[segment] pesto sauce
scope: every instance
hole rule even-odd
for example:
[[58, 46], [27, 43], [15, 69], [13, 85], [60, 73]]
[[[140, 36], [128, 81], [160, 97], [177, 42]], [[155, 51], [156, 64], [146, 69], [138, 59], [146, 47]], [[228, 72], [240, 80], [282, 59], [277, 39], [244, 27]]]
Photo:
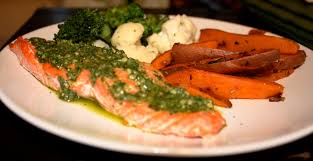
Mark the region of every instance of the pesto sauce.
[[60, 84], [61, 89], [60, 87], [60, 89], [59, 98], [66, 101], [71, 101], [76, 100], [80, 98], [75, 92], [70, 90], [69, 88], [70, 86], [69, 82], [65, 80], [61, 77], [58, 77], [58, 80]]
[[73, 103], [81, 105], [94, 112], [109, 119], [121, 124], [125, 122], [122, 118], [111, 113], [107, 111], [103, 108], [95, 101], [89, 100], [84, 98], [80, 98], [80, 99], [73, 101]]
[[[111, 120], [121, 124], [125, 123], [125, 120], [122, 118], [107, 111], [102, 107], [98, 103], [98, 102], [84, 98], [81, 97], [73, 101], [72, 102], [72, 103], [80, 105], [86, 108], [91, 111], [96, 113]], [[56, 91], [53, 89], [49, 88], [51, 92], [52, 93], [58, 95], [60, 98], [60, 92]]]
[[[53, 41], [49, 41], [39, 38], [31, 38], [30, 41], [35, 47], [37, 51], [36, 54], [40, 63], [49, 63], [53, 66], [59, 69], [66, 69], [69, 80], [65, 80], [60, 77], [59, 80], [61, 87], [60, 93], [60, 98], [68, 101], [72, 101], [79, 98], [76, 93], [69, 89], [71, 82], [75, 82], [77, 77], [84, 68], [91, 72], [90, 80], [94, 83], [97, 78], [108, 77], [116, 80], [113, 85], [109, 87], [109, 89], [113, 97], [118, 101], [133, 101], [135, 102], [146, 101], [152, 109], [159, 110], [168, 111], [172, 113], [183, 112], [207, 111], [213, 109], [213, 104], [211, 100], [196, 96], [192, 96], [183, 89], [170, 86], [165, 83], [161, 85], [147, 76], [145, 70], [140, 66], [140, 62], [132, 58], [128, 58], [124, 52], [122, 51], [111, 48], [100, 48], [87, 44], [79, 43], [75, 44], [67, 40]], [[139, 91], [135, 93], [128, 93], [126, 89], [129, 89], [127, 84], [117, 79], [114, 70], [116, 67], [128, 72], [128, 78], [134, 81], [139, 89]], [[156, 73], [154, 73], [157, 79], [159, 80], [162, 78]]]

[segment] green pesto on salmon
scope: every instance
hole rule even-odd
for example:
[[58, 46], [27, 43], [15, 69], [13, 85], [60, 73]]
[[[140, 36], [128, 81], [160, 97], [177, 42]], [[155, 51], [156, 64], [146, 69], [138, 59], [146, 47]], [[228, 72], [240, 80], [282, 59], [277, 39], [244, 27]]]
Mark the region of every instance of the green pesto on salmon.
[[[148, 103], [150, 107], [156, 110], [168, 111], [172, 113], [185, 112], [207, 111], [213, 109], [213, 104], [211, 100], [196, 96], [191, 95], [183, 89], [171, 86], [164, 82], [164, 81], [158, 72], [154, 72], [154, 74], [158, 80], [150, 79], [139, 61], [127, 57], [123, 51], [111, 48], [101, 48], [82, 43], [73, 43], [67, 40], [51, 41], [40, 38], [30, 38], [29, 40], [36, 49], [36, 55], [40, 63], [48, 63], [57, 68], [66, 70], [68, 80], [65, 80], [61, 77], [58, 79], [61, 87], [60, 98], [69, 101], [75, 100], [79, 98], [75, 93], [69, 89], [71, 83], [75, 81], [81, 72], [81, 71], [85, 69], [91, 72], [90, 80], [94, 83], [97, 78], [107, 77], [112, 78], [116, 77], [114, 69], [118, 68], [127, 71], [129, 79], [134, 81], [139, 90], [134, 93], [129, 93], [127, 89], [127, 83], [120, 81], [116, 81], [110, 88], [111, 95], [118, 101], [143, 101]], [[163, 81], [161, 84], [156, 81]]]

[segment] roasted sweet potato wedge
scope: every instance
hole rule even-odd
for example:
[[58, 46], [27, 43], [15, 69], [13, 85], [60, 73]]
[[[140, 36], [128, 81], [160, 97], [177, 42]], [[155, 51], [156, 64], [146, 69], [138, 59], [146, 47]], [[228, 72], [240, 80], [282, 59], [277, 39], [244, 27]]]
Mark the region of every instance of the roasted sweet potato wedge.
[[219, 43], [219, 49], [221, 49], [229, 51], [240, 52], [261, 51], [275, 49], [279, 49], [280, 53], [289, 54], [296, 54], [299, 49], [299, 45], [295, 42], [291, 40], [284, 38], [278, 37], [259, 34], [246, 35], [231, 33], [216, 29], [202, 29], [201, 32], [200, 36], [199, 41], [218, 41]]
[[[172, 50], [169, 50], [157, 56], [152, 62], [152, 66], [156, 69], [160, 69], [165, 67], [172, 63], [173, 58], [172, 54]], [[218, 42], [216, 41], [202, 41], [204, 42], [199, 42], [185, 45], [183, 46], [187, 46], [193, 48], [193, 47], [200, 48], [217, 48], [218, 44]], [[188, 61], [190, 61], [189, 59]]]
[[222, 58], [209, 58], [207, 59], [202, 59], [204, 60], [190, 62], [184, 63], [172, 64], [168, 66], [161, 69], [160, 69], [163, 74], [165, 75], [169, 75], [171, 73], [181, 70], [191, 67], [195, 67], [200, 64], [208, 64], [217, 63], [221, 61], [223, 61], [226, 59]]
[[174, 64], [162, 69], [162, 71], [165, 75], [190, 67], [218, 73], [229, 74], [243, 73], [246, 74], [253, 74], [271, 70], [273, 68], [273, 64], [277, 62], [279, 59], [280, 55], [278, 50], [272, 50], [270, 51], [258, 54], [246, 56], [239, 58], [231, 60], [226, 60], [223, 58], [206, 59], [199, 61], [192, 62], [186, 63]]
[[232, 104], [229, 99], [219, 96], [210, 91], [201, 91], [201, 89], [194, 87], [189, 86], [177, 85], [183, 88], [188, 91], [191, 95], [196, 96], [198, 96], [210, 99], [212, 100], [214, 104], [222, 107], [231, 107], [232, 105]]
[[293, 73], [294, 71], [294, 69], [284, 69], [286, 70], [282, 70], [277, 72], [273, 72], [265, 73], [251, 77], [252, 78], [263, 80], [270, 81], [276, 81], [283, 78], [287, 77]]
[[223, 50], [218, 49], [214, 49], [205, 47], [199, 46], [180, 44], [175, 44], [172, 49], [173, 63], [176, 64], [181, 63], [185, 63], [203, 60], [204, 59], [221, 58], [230, 59], [235, 58], [242, 57], [242, 53], [236, 52], [231, 52]]
[[269, 81], [265, 81], [256, 79], [242, 77], [227, 75], [205, 71], [192, 68], [187, 69], [183, 70], [172, 73], [164, 78], [167, 82], [173, 85], [181, 85], [194, 87], [204, 89], [211, 91], [215, 94], [229, 99], [263, 99], [270, 98], [274, 96], [280, 96], [283, 92], [284, 87], [277, 83]]
[[251, 29], [248, 34], [249, 35], [263, 35], [267, 32], [266, 31], [258, 29]]
[[306, 56], [305, 52], [302, 50], [298, 50], [296, 54], [288, 55], [290, 54], [281, 54], [280, 57], [279, 61], [274, 65], [274, 70], [277, 71], [289, 69], [293, 69], [298, 67], [302, 65], [305, 62]]
[[165, 67], [170, 64], [171, 64], [172, 60], [172, 51], [170, 50], [167, 51], [159, 55], [152, 61], [151, 65], [156, 69], [160, 69]]
[[245, 74], [261, 72], [268, 69], [272, 68], [273, 64], [279, 60], [280, 55], [278, 50], [272, 50], [270, 51], [261, 53], [248, 56], [245, 56], [237, 59], [225, 61], [222, 61], [214, 63], [208, 63], [204, 64], [198, 63], [192, 66], [190, 66], [195, 68], [213, 72], [220, 73], [228, 74], [241, 73], [247, 73]]
[[278, 61], [273, 64], [272, 68], [267, 68], [267, 70], [265, 70], [253, 73], [254, 74], [248, 73], [244, 73], [249, 77], [259, 79], [272, 81], [276, 81], [283, 78], [287, 77], [293, 73], [295, 69], [302, 65], [304, 62], [306, 58], [306, 55], [304, 51], [300, 50], [295, 54], [290, 55], [288, 54], [281, 54], [280, 57], [279, 61]]
[[187, 45], [194, 46], [203, 47], [208, 48], [212, 48], [213, 49], [218, 47], [218, 42], [216, 41], [203, 41], [201, 42], [197, 42], [190, 44]]

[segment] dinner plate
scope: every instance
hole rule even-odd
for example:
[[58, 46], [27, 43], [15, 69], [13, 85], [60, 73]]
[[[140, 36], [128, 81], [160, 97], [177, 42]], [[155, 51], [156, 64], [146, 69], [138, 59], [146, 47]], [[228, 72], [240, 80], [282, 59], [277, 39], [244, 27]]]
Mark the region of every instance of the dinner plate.
[[[187, 138], [172, 136], [166, 136], [148, 133], [145, 133], [133, 127], [124, 126], [119, 119], [117, 119], [101, 110], [95, 108], [91, 108], [83, 103], [70, 103], [60, 100], [57, 95], [34, 78], [31, 74], [21, 67], [15, 55], [11, 52], [8, 46], [1, 51], [0, 58], [0, 98], [7, 107], [17, 115], [26, 121], [39, 128], [67, 139], [84, 144], [100, 148], [123, 152], [149, 155], [168, 156], [216, 156], [236, 154], [251, 152], [278, 146], [296, 140], [309, 134], [313, 131], [313, 103], [311, 94], [313, 90], [312, 82], [313, 78], [313, 72], [312, 51], [301, 45], [301, 49], [305, 51], [307, 55], [306, 62], [290, 76], [278, 81], [286, 88], [283, 95], [286, 99], [282, 102], [270, 102], [267, 100], [232, 100], [233, 106], [231, 109], [219, 109], [227, 121], [227, 125], [218, 135], [207, 138]], [[192, 20], [199, 29], [204, 28], [216, 28], [231, 32], [238, 33], [247, 34], [251, 28], [246, 26], [215, 20], [192, 17]], [[55, 25], [44, 27], [24, 35], [25, 38], [34, 37], [42, 37], [48, 39], [52, 39], [54, 34], [58, 31], [56, 23]]]

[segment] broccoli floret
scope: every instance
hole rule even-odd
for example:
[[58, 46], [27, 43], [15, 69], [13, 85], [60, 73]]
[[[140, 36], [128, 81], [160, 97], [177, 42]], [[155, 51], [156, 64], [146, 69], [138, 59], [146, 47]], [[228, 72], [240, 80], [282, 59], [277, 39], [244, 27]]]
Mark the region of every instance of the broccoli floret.
[[169, 19], [168, 16], [163, 15], [159, 15], [147, 14], [142, 18], [138, 18], [130, 19], [129, 22], [134, 22], [141, 23], [144, 27], [144, 31], [143, 35], [141, 39], [142, 44], [146, 45], [147, 43], [146, 38], [151, 35], [151, 34], [160, 32], [161, 30], [162, 24], [168, 20]]
[[60, 39], [70, 40], [75, 43], [81, 42], [90, 43], [98, 39], [101, 39], [109, 43], [111, 39], [113, 33], [118, 26], [124, 23], [129, 22], [137, 22], [143, 24], [144, 28], [145, 28], [143, 37], [145, 38], [155, 32], [159, 32], [163, 23], [167, 20], [167, 16], [145, 15], [143, 10], [139, 5], [135, 3], [130, 4], [125, 6], [119, 6], [104, 10], [92, 10], [90, 9], [78, 10], [78, 12], [69, 18], [62, 24], [58, 25], [59, 31], [55, 36], [54, 40], [62, 40]]
[[143, 10], [137, 4], [133, 3], [132, 4], [125, 6], [114, 7], [106, 10], [95, 10], [87, 9], [79, 10], [62, 24], [58, 25], [59, 31], [55, 36], [55, 40], [63, 39], [67, 40], [71, 40], [75, 43], [80, 42], [91, 42], [95, 40], [100, 39], [110, 42], [110, 39], [114, 30], [121, 24], [127, 22], [131, 18], [135, 17], [136, 18], [143, 18], [144, 14]]
[[71, 40], [75, 43], [82, 42], [91, 42], [98, 39], [102, 39], [106, 41], [109, 41], [112, 34], [112, 30], [109, 24], [106, 22], [102, 12], [98, 10], [82, 9], [84, 10], [78, 10], [74, 15], [70, 17], [62, 24], [58, 25], [59, 31], [55, 36], [55, 40], [63, 39], [67, 40]]
[[89, 42], [97, 39], [100, 34], [103, 27], [104, 25], [105, 27], [105, 22], [103, 21], [101, 16], [99, 16], [99, 12], [97, 10], [93, 10], [85, 9], [86, 10], [81, 10], [71, 17], [63, 24], [58, 25], [59, 31], [55, 36], [55, 40], [63, 39], [67, 40], [71, 40], [76, 43], [79, 42]]
[[135, 3], [133, 3], [131, 4], [126, 6], [114, 7], [110, 9], [109, 9], [103, 14], [105, 21], [109, 23], [111, 28], [115, 29], [120, 25], [126, 22], [130, 19], [135, 18], [143, 18], [144, 16], [144, 12], [140, 7], [140, 6]]

